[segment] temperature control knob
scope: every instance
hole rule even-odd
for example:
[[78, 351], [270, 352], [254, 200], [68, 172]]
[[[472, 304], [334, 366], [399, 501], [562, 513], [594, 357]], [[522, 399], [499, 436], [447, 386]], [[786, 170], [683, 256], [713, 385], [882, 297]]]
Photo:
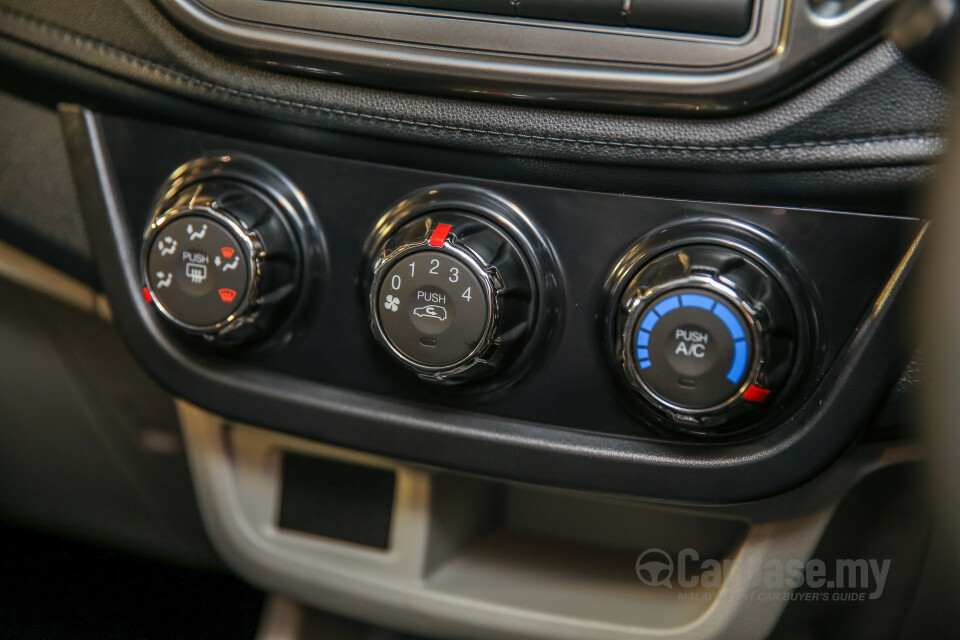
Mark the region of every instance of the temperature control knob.
[[269, 191], [246, 181], [213, 173], [191, 182], [183, 180], [166, 191], [145, 233], [142, 260], [144, 295], [166, 319], [181, 329], [221, 343], [235, 343], [259, 337], [276, 323], [293, 302], [301, 272], [301, 252], [282, 202], [278, 202]]
[[526, 344], [535, 322], [537, 290], [533, 273], [523, 251], [510, 235], [488, 219], [472, 213], [456, 211], [436, 211], [406, 223], [389, 236], [374, 260], [370, 294], [371, 326], [375, 337], [397, 360], [429, 381], [455, 383], [487, 377], [509, 365]]
[[773, 401], [788, 381], [796, 360], [797, 319], [785, 290], [776, 277], [756, 261], [732, 248], [704, 244], [679, 247], [643, 265], [622, 292], [617, 309], [617, 360], [628, 384], [648, 405], [677, 424], [707, 429], [743, 416]]

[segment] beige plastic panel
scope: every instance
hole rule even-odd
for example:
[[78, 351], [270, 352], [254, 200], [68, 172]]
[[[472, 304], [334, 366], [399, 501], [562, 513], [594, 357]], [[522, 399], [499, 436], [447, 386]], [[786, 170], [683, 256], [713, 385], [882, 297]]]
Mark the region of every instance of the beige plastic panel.
[[89, 287], [30, 255], [0, 240], [0, 277], [36, 291], [82, 310], [99, 316], [106, 321], [111, 321], [111, 313], [106, 298]]
[[[679, 508], [624, 499], [504, 483], [427, 469], [228, 422], [183, 402], [179, 408], [202, 512], [214, 544], [236, 571], [261, 587], [313, 606], [378, 624], [429, 635], [478, 638], [609, 639], [673, 638], [746, 640], [766, 637], [782, 611], [785, 588], [750, 587], [752, 574], [767, 560], [809, 559], [832, 513], [849, 488], [870, 471], [916, 458], [911, 450], [865, 446], [804, 487], [769, 501], [732, 507]], [[395, 470], [397, 483], [390, 547], [387, 552], [277, 528], [282, 452], [289, 451]], [[733, 561], [722, 586], [708, 597], [679, 598], [679, 590], [645, 586], [635, 575], [635, 561], [640, 552], [653, 546], [670, 551], [690, 546], [704, 555]]]

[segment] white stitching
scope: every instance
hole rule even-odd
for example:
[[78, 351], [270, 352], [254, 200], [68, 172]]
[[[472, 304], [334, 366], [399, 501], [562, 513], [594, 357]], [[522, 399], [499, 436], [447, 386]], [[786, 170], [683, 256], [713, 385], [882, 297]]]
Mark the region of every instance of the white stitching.
[[914, 140], [941, 141], [940, 135], [933, 131], [908, 132], [826, 140], [746, 145], [711, 145], [665, 144], [548, 136], [496, 130], [481, 129], [399, 118], [317, 105], [257, 94], [218, 84], [189, 75], [111, 45], [91, 37], [79, 34], [34, 17], [25, 15], [0, 7], [0, 12], [48, 31], [61, 38], [81, 46], [88, 46], [107, 54], [117, 56], [153, 71], [160, 72], [175, 80], [220, 93], [225, 93], [241, 99], [267, 103], [295, 110], [310, 111], [419, 128], [425, 128], [471, 134], [505, 137], [533, 141], [653, 150], [739, 153], [861, 145], [882, 142], [894, 142]]

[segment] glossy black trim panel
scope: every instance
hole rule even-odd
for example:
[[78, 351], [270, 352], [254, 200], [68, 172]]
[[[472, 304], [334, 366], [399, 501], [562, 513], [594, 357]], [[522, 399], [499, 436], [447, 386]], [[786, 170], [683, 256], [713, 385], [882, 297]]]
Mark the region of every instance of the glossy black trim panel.
[[[924, 225], [910, 219], [694, 203], [670, 203], [643, 198], [624, 199], [629, 205], [655, 211], [680, 204], [688, 216], [699, 208], [762, 220], [767, 216], [786, 221], [840, 220], [844, 242], [859, 242], [876, 251], [856, 236], [856, 230], [878, 224], [902, 240], [889, 245], [889, 233], [881, 234], [892, 272], [879, 294], [858, 289], [859, 279], [839, 283], [871, 303], [856, 332], [835, 335], [835, 364], [824, 370], [816, 392], [798, 399], [794, 414], [775, 430], [751, 440], [722, 444], [666, 441], [642, 437], [642, 424], [635, 435], [591, 432], [581, 428], [560, 428], [508, 415], [483, 415], [479, 402], [461, 398], [439, 403], [414, 396], [409, 399], [308, 380], [239, 359], [233, 360], [192, 348], [168, 329], [140, 297], [132, 221], [138, 212], [127, 212], [103, 141], [100, 121], [94, 114], [66, 106], [62, 112], [89, 233], [118, 327], [144, 366], [173, 392], [225, 416], [332, 443], [414, 461], [531, 482], [684, 501], [733, 502], [756, 499], [796, 486], [829, 464], [849, 445], [891, 384], [902, 362], [895, 350], [898, 317], [894, 306]], [[578, 213], [588, 221], [592, 206], [626, 197], [542, 189], [543, 204], [560, 206], [562, 198], [591, 198]], [[380, 177], [380, 185], [405, 191], [404, 179], [368, 164], [368, 177]], [[336, 248], [336, 225], [324, 217], [327, 206], [314, 202]], [[599, 343], [574, 357], [602, 360]], [[788, 242], [798, 247], [809, 241], [800, 225]], [[497, 188], [509, 194], [538, 188], [501, 183]], [[895, 253], [909, 248], [908, 256], [897, 267]], [[602, 406], [617, 407], [613, 397], [596, 399]], [[333, 259], [334, 268], [360, 270]], [[594, 264], [600, 284], [605, 266]], [[113, 119], [110, 126], [124, 128], [121, 120]], [[283, 152], [263, 147], [264, 154]], [[200, 133], [189, 137], [200, 142]]]

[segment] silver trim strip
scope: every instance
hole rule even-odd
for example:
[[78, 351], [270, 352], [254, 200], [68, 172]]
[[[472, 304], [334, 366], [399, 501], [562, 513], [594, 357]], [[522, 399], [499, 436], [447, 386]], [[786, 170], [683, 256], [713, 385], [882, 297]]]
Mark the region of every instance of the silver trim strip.
[[242, 52], [246, 59], [287, 70], [341, 80], [501, 99], [529, 100], [566, 105], [600, 104], [668, 110], [725, 111], [746, 108], [777, 90], [790, 72], [797, 72], [816, 55], [832, 49], [876, 17], [895, 0], [864, 0], [843, 14], [829, 19], [815, 13], [804, 0], [757, 0], [753, 27], [741, 39], [567, 23], [326, 0], [156, 0], [174, 19], [201, 37]]

